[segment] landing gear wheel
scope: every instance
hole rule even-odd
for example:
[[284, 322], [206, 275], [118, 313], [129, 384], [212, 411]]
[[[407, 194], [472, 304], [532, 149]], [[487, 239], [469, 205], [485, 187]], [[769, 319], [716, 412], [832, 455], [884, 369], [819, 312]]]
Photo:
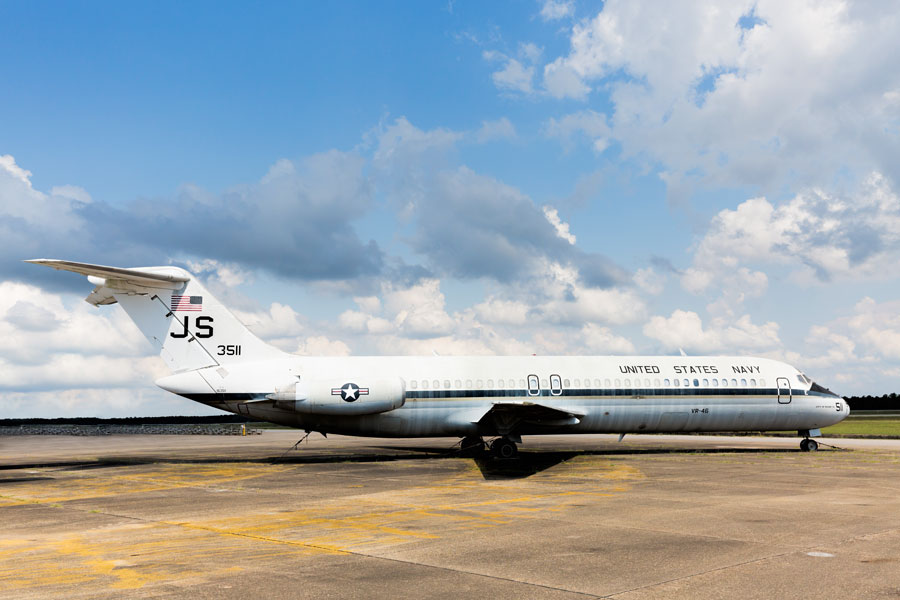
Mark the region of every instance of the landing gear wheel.
[[481, 454], [485, 451], [486, 447], [484, 440], [480, 437], [476, 436], [465, 436], [460, 443], [460, 454], [467, 456], [476, 456]]
[[809, 438], [801, 440], [800, 445], [801, 450], [806, 452], [817, 451], [818, 447], [818, 443], [814, 440]]
[[511, 459], [517, 457], [518, 450], [515, 443], [505, 438], [497, 438], [492, 442], [490, 447], [493, 455], [498, 458], [507, 459]]

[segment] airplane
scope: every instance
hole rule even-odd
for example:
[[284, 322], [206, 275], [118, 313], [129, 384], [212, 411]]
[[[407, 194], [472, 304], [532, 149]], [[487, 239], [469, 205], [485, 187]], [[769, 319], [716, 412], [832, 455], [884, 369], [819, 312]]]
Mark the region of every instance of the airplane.
[[118, 303], [160, 354], [172, 373], [154, 382], [164, 390], [231, 413], [314, 432], [371, 437], [460, 437], [463, 450], [486, 452], [485, 437], [493, 438], [489, 450], [495, 458], [515, 458], [523, 435], [603, 433], [626, 433], [723, 432], [798, 430], [801, 451], [817, 451], [822, 428], [842, 421], [850, 413], [847, 402], [787, 363], [760, 357], [734, 356], [424, 356], [318, 357], [293, 355], [269, 345], [253, 334], [188, 271], [174, 266], [123, 268], [52, 259], [34, 259], [27, 262], [85, 275], [95, 287], [85, 300], [96, 307]]

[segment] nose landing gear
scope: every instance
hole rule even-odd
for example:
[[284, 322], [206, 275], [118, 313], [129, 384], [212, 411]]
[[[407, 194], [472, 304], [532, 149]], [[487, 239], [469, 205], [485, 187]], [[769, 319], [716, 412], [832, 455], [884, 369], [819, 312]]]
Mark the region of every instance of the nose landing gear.
[[820, 429], [817, 428], [813, 429], [804, 429], [798, 430], [798, 435], [803, 436], [804, 439], [800, 441], [800, 450], [806, 452], [812, 452], [818, 450], [819, 445], [815, 440], [811, 439], [811, 435], [817, 437], [822, 435]]

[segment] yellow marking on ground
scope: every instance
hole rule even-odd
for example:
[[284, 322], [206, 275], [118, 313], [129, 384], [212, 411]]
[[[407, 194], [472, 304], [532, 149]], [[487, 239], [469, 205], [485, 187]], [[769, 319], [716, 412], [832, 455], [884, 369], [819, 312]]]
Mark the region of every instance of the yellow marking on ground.
[[[393, 490], [368, 493], [361, 489], [349, 495], [309, 501], [289, 510], [264, 510], [225, 517], [218, 506], [212, 518], [161, 517], [159, 521], [97, 527], [75, 536], [65, 533], [28, 535], [28, 539], [0, 536], [0, 594], [25, 588], [60, 589], [78, 583], [110, 589], [134, 590], [162, 582], [215, 577], [261, 558], [374, 551], [378, 548], [431, 540], [472, 530], [509, 525], [521, 519], [536, 519], [549, 512], [559, 514], [587, 500], [622, 494], [645, 477], [637, 468], [601, 457], [580, 456], [525, 478], [485, 480], [480, 471], [465, 460], [466, 467], [443, 479]], [[9, 489], [0, 506], [19, 504], [57, 505], [68, 501], [142, 494], [186, 487], [245, 489], [246, 482], [264, 475], [300, 479], [303, 468], [293, 465], [235, 464], [213, 465], [175, 464], [58, 472], [55, 479], [20, 483]], [[104, 513], [95, 502], [85, 513]]]
[[0, 552], [0, 593], [27, 588], [50, 588], [88, 582], [114, 589], [138, 589], [157, 582], [214, 577], [241, 569], [236, 565], [262, 558], [297, 554], [300, 549], [282, 544], [281, 551], [273, 552], [271, 545], [259, 546], [244, 537], [236, 537], [225, 543], [216, 533], [197, 528], [193, 530], [162, 524], [141, 524], [98, 529], [76, 536], [62, 534], [45, 536], [34, 540], [5, 540]]
[[44, 480], [37, 485], [17, 486], [15, 494], [0, 495], [1, 506], [34, 503], [56, 503], [68, 501], [170, 490], [182, 487], [197, 488], [213, 488], [286, 472], [292, 468], [281, 465], [263, 465], [248, 463], [233, 463], [218, 465], [175, 464], [147, 465], [147, 472], [131, 473], [135, 467], [112, 467], [103, 470], [103, 477], [99, 479], [94, 471], [80, 471], [66, 472], [67, 478], [58, 480], [54, 486]]
[[[300, 510], [237, 516], [207, 522], [204, 526], [265, 538], [289, 539], [343, 551], [358, 552], [374, 546], [392, 545], [436, 538], [469, 529], [502, 526], [523, 518], [538, 518], [545, 512], [559, 513], [589, 498], [607, 497], [627, 491], [632, 483], [645, 478], [642, 472], [630, 466], [592, 457], [579, 457], [562, 465], [557, 474], [551, 469], [524, 479], [485, 481], [478, 470], [467, 469], [444, 480], [428, 485], [324, 501]], [[582, 488], [577, 490], [568, 489], [574, 483]]]
[[280, 544], [329, 553], [340, 554], [347, 554], [347, 552], [336, 548], [328, 544], [318, 544], [307, 542], [299, 542], [243, 532], [236, 530], [230, 530], [198, 524], [183, 522], [178, 523], [167, 523], [171, 525], [188, 529], [194, 529], [226, 536], [231, 536]]

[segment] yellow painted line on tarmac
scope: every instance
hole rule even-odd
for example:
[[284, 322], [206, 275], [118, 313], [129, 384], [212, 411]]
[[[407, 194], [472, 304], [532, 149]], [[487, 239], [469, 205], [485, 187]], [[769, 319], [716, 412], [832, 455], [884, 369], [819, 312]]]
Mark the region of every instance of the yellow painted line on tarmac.
[[[197, 519], [165, 518], [99, 527], [75, 535], [63, 532], [46, 534], [37, 531], [25, 537], [5, 537], [0, 529], [0, 595], [23, 589], [59, 589], [72, 585], [89, 585], [104, 589], [132, 590], [163, 582], [209, 579], [242, 569], [241, 565], [272, 557], [364, 553], [391, 546], [435, 540], [450, 535], [503, 526], [551, 512], [557, 514], [590, 498], [605, 498], [626, 492], [645, 475], [638, 469], [600, 457], [580, 456], [523, 479], [485, 480], [477, 468], [466, 468], [436, 482], [380, 492], [353, 491], [354, 495], [312, 500], [300, 508], [283, 510], [270, 508], [260, 512]], [[0, 497], [0, 508], [24, 503], [57, 506], [67, 501], [150, 493], [180, 488], [242, 487], [260, 476], [302, 477], [302, 467], [291, 465], [226, 464], [208, 465], [180, 463], [147, 467], [113, 467], [99, 471], [65, 471], [55, 480], [16, 484], [15, 492]]]
[[59, 479], [53, 487], [43, 480], [40, 485], [18, 486], [16, 495], [0, 495], [0, 507], [30, 503], [57, 503], [75, 500], [83, 500], [127, 494], [137, 494], [183, 488], [214, 488], [290, 471], [291, 467], [279, 465], [262, 465], [251, 463], [240, 463], [224, 465], [199, 465], [186, 463], [163, 465], [150, 465], [153, 469], [144, 473], [129, 473], [135, 467], [110, 467], [103, 470], [104, 478], [98, 478], [95, 471], [65, 472], [69, 479]]

